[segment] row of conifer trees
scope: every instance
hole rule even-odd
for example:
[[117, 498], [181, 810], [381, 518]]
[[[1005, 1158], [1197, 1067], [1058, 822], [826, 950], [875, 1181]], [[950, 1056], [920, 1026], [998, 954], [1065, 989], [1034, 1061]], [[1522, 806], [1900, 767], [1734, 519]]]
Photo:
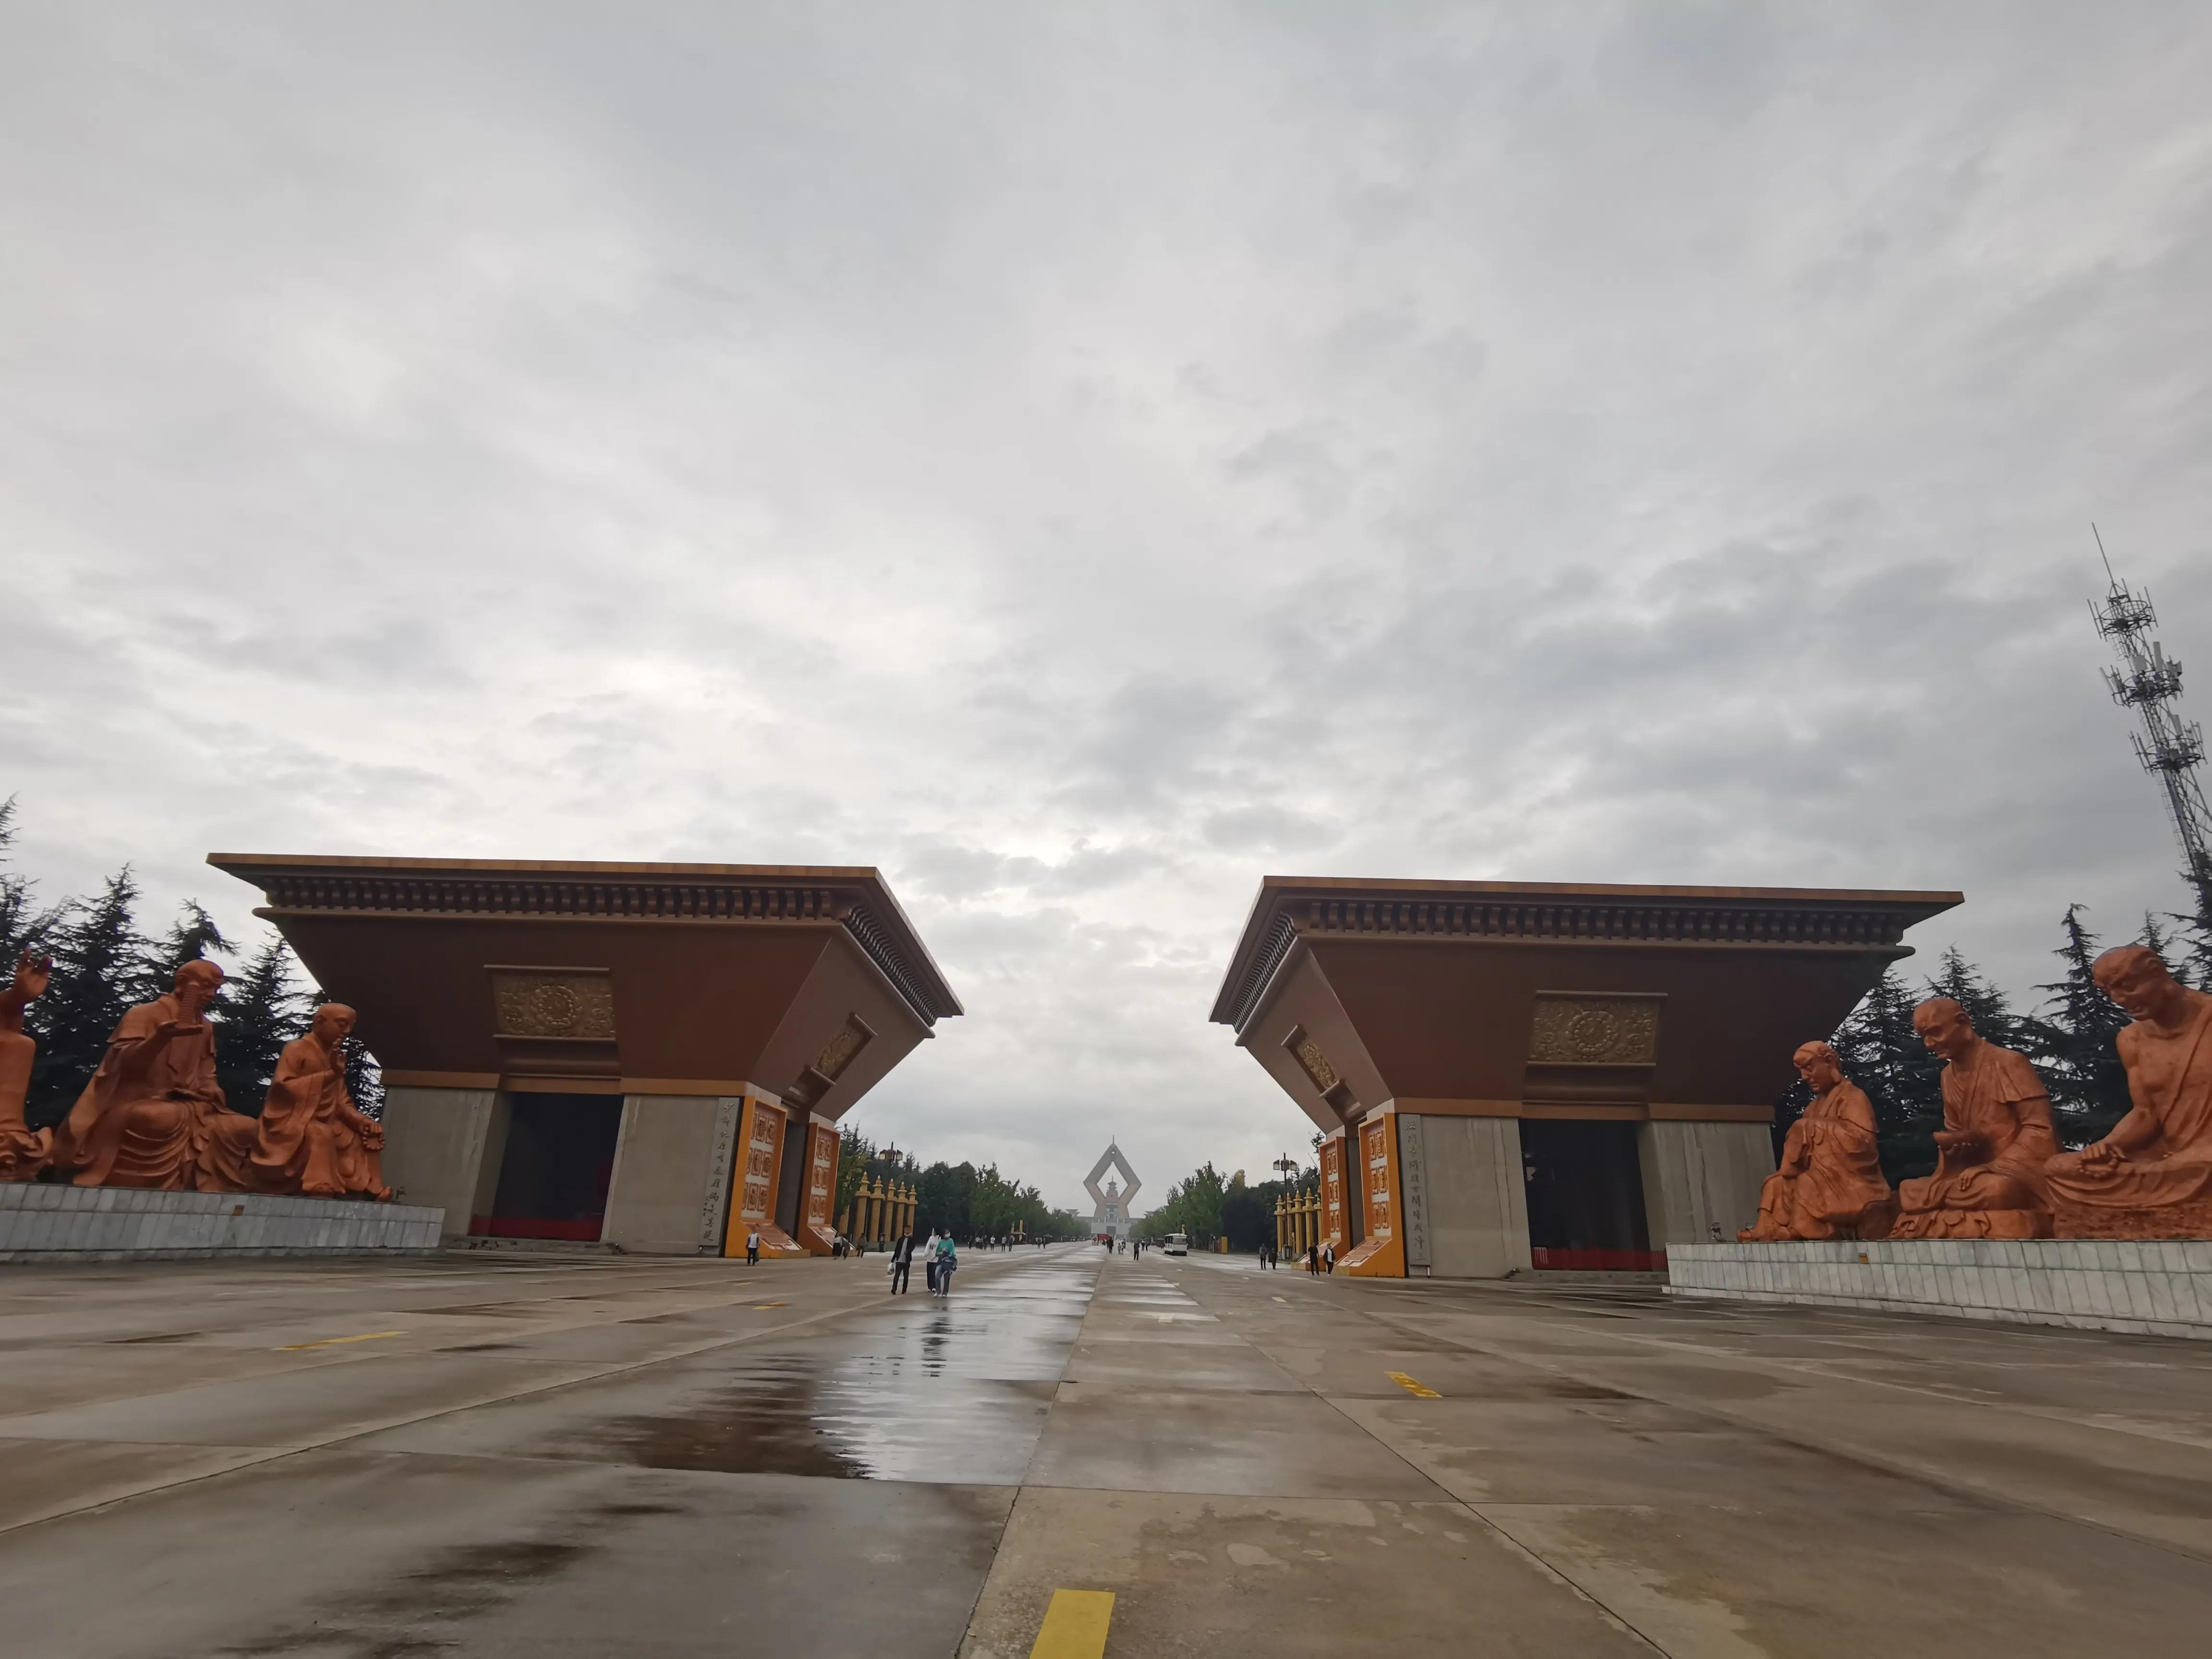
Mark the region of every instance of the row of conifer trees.
[[[2091, 966], [2104, 945], [2088, 928], [2079, 904], [2069, 907], [2063, 919], [2059, 978], [2033, 988], [2042, 995], [2033, 1012], [2023, 1012], [1954, 947], [1947, 950], [1916, 989], [1895, 971], [1886, 973], [1832, 1036], [1845, 1074], [1868, 1093], [1876, 1111], [1881, 1164], [1891, 1181], [1930, 1174], [1936, 1163], [1932, 1133], [1942, 1126], [1941, 1060], [1926, 1049], [1911, 1026], [1912, 1008], [1926, 996], [1950, 996], [1966, 1008], [1978, 1032], [1995, 1043], [2027, 1054], [2049, 1087], [2057, 1137], [2071, 1148], [2100, 1139], [2130, 1109], [2127, 1083], [2114, 1040], [2128, 1018], [2094, 983]], [[2212, 941], [2187, 917], [2171, 918], [2174, 928], [2148, 915], [2136, 940], [2158, 951], [2185, 981], [2212, 990]], [[1808, 1093], [1801, 1083], [1783, 1097], [1776, 1127], [1778, 1143], [1803, 1106]]]
[[[287, 945], [275, 936], [239, 962], [237, 949], [198, 903], [187, 901], [167, 931], [149, 933], [140, 927], [141, 890], [129, 866], [107, 878], [98, 893], [40, 905], [30, 879], [0, 862], [0, 986], [7, 983], [20, 953], [29, 949], [52, 959], [50, 987], [25, 1010], [25, 1030], [39, 1044], [25, 1109], [31, 1127], [46, 1127], [65, 1115], [96, 1069], [114, 1030], [128, 1009], [169, 993], [179, 964], [205, 957], [224, 967], [227, 978], [213, 1009], [219, 1080], [232, 1109], [258, 1116], [283, 1047], [304, 1033], [325, 994], [306, 983]], [[373, 1058], [349, 1039], [347, 1078], [355, 1099], [366, 1113], [380, 1116], [382, 1092]], [[15, 802], [0, 802], [0, 860], [5, 860], [16, 836]]]

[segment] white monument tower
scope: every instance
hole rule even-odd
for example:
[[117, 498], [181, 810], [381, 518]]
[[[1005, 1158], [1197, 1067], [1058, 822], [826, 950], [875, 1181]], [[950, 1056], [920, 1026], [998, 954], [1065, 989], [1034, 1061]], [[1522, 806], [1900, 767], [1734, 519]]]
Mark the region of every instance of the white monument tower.
[[[1142, 1183], [1116, 1145], [1110, 1144], [1084, 1183], [1088, 1193], [1095, 1200], [1092, 1237], [1108, 1234], [1118, 1242], [1127, 1238], [1133, 1200]], [[1117, 1168], [1127, 1182], [1127, 1187], [1119, 1187], [1109, 1178], [1102, 1190], [1099, 1178], [1111, 1168]]]

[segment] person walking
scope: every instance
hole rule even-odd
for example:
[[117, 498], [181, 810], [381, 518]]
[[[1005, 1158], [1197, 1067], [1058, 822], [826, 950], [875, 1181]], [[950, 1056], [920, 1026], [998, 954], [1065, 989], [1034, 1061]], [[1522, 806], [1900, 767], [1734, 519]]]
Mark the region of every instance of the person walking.
[[746, 1239], [746, 1258], [748, 1267], [757, 1266], [762, 1240], [757, 1226], [749, 1231]]
[[1335, 1254], [1332, 1243], [1323, 1246], [1323, 1253], [1324, 1272], [1333, 1275], [1335, 1260]]
[[907, 1294], [915, 1242], [910, 1233], [900, 1236], [893, 1243], [891, 1253], [892, 1259], [890, 1271], [891, 1281], [890, 1294]]
[[1319, 1272], [1319, 1248], [1317, 1244], [1309, 1243], [1306, 1253], [1306, 1266], [1310, 1275], [1318, 1276]]
[[930, 1294], [934, 1295], [937, 1286], [939, 1253], [941, 1236], [933, 1229], [924, 1248], [924, 1260], [927, 1289]]
[[957, 1267], [957, 1249], [951, 1237], [948, 1235], [940, 1242], [936, 1268], [935, 1292], [940, 1298], [948, 1297], [952, 1276]]

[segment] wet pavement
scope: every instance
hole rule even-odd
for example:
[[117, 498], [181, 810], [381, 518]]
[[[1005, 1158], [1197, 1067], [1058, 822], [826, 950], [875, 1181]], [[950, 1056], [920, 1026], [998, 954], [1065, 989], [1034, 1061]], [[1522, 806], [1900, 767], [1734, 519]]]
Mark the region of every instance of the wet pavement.
[[1056, 1589], [1114, 1592], [1107, 1655], [1863, 1655], [2199, 1654], [2212, 1608], [2212, 1345], [1813, 1310], [1674, 1306], [1647, 1288], [1322, 1280], [1219, 1258], [1115, 1260], [1082, 1246], [968, 1258], [953, 1299], [888, 1298], [879, 1263], [679, 1261], [483, 1252], [404, 1263], [181, 1264], [11, 1270], [0, 1282], [0, 1607], [11, 1656], [716, 1656], [1028, 1655]]

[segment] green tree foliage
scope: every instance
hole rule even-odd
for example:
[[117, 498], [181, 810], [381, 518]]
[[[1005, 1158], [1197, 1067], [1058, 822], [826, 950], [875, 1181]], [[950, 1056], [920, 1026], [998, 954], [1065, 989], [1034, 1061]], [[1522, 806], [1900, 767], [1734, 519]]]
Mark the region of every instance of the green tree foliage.
[[[1209, 1161], [1182, 1182], [1170, 1185], [1162, 1203], [1134, 1224], [1134, 1232], [1139, 1238], [1156, 1239], [1177, 1231], [1188, 1235], [1194, 1248], [1207, 1249], [1224, 1234], [1224, 1215], [1232, 1188]], [[1249, 1224], [1249, 1206], [1239, 1206]], [[1234, 1190], [1242, 1194], [1247, 1192], [1240, 1183]], [[1272, 1206], [1267, 1226], [1272, 1230]]]
[[68, 902], [46, 931], [45, 946], [53, 957], [53, 975], [47, 993], [27, 1010], [26, 1026], [39, 1043], [27, 1105], [27, 1119], [34, 1127], [50, 1125], [66, 1114], [100, 1062], [111, 1035], [134, 1000], [153, 948], [137, 931], [134, 915], [140, 891], [128, 866], [106, 880], [98, 897]]
[[981, 1167], [964, 1162], [957, 1165], [936, 1163], [910, 1176], [918, 1188], [916, 1227], [923, 1235], [940, 1231], [963, 1240], [1006, 1237], [1018, 1228], [1026, 1237], [1059, 1239], [1082, 1237], [1082, 1224], [1065, 1212], [1051, 1209], [1035, 1186], [1024, 1186], [1001, 1175], [994, 1164]]
[[2127, 1018], [2094, 982], [2092, 969], [2099, 942], [2081, 921], [2081, 905], [2069, 905], [2062, 921], [2063, 942], [2054, 952], [2065, 966], [2061, 980], [2037, 987], [2047, 994], [2044, 1012], [2033, 1024], [2028, 1050], [2050, 1087], [2059, 1139], [2076, 1147], [2103, 1137], [2130, 1109], [2127, 1082], [2115, 1041]]
[[216, 1042], [218, 1077], [232, 1110], [258, 1116], [283, 1048], [304, 1030], [307, 1000], [293, 981], [291, 953], [281, 939], [272, 936], [225, 987]]
[[10, 971], [23, 950], [40, 948], [54, 919], [52, 913], [39, 911], [32, 901], [33, 883], [21, 873], [4, 866], [10, 859], [17, 834], [15, 799], [12, 796], [0, 802], [0, 971]]

